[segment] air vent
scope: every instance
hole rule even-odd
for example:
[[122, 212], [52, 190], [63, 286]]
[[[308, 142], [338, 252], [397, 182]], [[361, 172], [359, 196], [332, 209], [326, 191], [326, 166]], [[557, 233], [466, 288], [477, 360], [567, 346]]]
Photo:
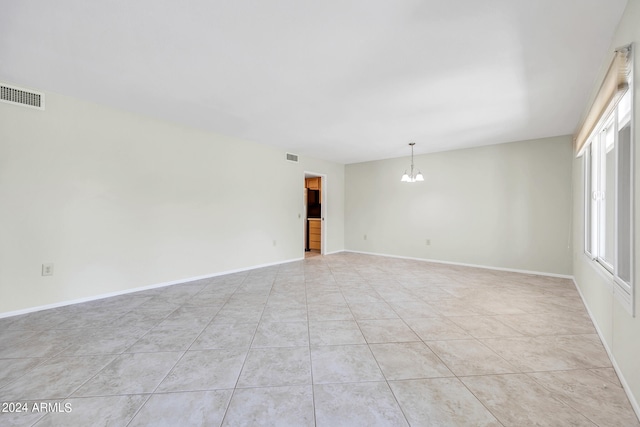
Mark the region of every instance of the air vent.
[[297, 163], [298, 161], [298, 155], [290, 153], [287, 153], [286, 156], [286, 160]]
[[0, 84], [0, 101], [11, 104], [44, 110], [44, 94], [42, 93], [31, 91], [3, 84]]

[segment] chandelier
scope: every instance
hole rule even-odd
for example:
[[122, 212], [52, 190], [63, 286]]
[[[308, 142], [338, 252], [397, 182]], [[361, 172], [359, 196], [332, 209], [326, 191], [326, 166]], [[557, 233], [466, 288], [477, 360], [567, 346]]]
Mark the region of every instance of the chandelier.
[[410, 174], [407, 174], [406, 169], [403, 175], [402, 174], [401, 182], [419, 182], [424, 181], [424, 178], [420, 171], [417, 172], [417, 174], [414, 174], [414, 148], [415, 142], [408, 143], [411, 147], [411, 159]]

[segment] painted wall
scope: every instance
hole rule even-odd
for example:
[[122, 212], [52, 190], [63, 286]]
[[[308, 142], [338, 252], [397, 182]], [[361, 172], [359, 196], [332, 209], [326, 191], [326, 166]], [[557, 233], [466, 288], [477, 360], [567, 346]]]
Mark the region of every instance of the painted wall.
[[[78, 299], [303, 257], [303, 224], [298, 215], [303, 213], [303, 185], [304, 169], [327, 175], [327, 253], [344, 249], [344, 165], [301, 157], [299, 165], [285, 161], [285, 151], [148, 118], [46, 92], [46, 112], [0, 103], [0, 314]], [[41, 277], [41, 263], [54, 262], [54, 276]]]
[[[611, 47], [611, 53], [617, 47], [633, 42], [635, 51], [634, 56], [635, 80], [634, 85], [635, 97], [634, 101], [635, 151], [635, 214], [634, 221], [636, 229], [635, 234], [635, 296], [636, 316], [632, 318], [613, 296], [610, 277], [600, 272], [584, 254], [584, 217], [583, 212], [584, 194], [583, 157], [574, 160], [573, 184], [574, 249], [573, 260], [575, 280], [597, 327], [616, 364], [623, 381], [629, 393], [636, 412], [640, 415], [640, 330], [640, 289], [638, 283], [640, 268], [640, 197], [640, 133], [638, 129], [640, 122], [640, 101], [638, 103], [640, 59], [638, 50], [640, 46], [640, 0], [629, 0], [624, 14], [615, 34]], [[610, 58], [602, 64], [601, 74], [603, 77], [609, 64]], [[594, 95], [599, 87], [599, 82], [593, 88]]]
[[571, 198], [571, 139], [566, 136], [416, 156], [415, 163], [425, 176], [425, 183], [401, 183], [401, 173], [410, 166], [410, 158], [403, 158], [346, 165], [345, 246], [349, 250], [504, 268], [569, 275], [572, 271], [570, 242]]

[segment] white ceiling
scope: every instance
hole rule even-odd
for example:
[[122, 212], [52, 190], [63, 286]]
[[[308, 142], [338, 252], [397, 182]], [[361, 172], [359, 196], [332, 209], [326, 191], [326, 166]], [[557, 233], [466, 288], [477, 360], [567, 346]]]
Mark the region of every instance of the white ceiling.
[[182, 0], [28, 0], [1, 0], [0, 31], [0, 81], [56, 92], [216, 132], [279, 147], [303, 155], [347, 163], [410, 155], [408, 142], [415, 141], [416, 154], [573, 133], [585, 108], [627, 0]]

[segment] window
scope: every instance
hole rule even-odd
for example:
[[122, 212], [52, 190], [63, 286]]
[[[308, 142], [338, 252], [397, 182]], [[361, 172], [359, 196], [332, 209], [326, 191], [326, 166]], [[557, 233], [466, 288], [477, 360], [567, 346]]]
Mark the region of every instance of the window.
[[609, 113], [600, 119], [587, 142], [584, 152], [585, 212], [585, 252], [611, 275], [614, 293], [627, 309], [633, 314], [633, 293], [632, 270], [633, 257], [632, 188], [633, 153], [631, 125], [632, 121], [632, 100], [631, 91], [627, 90], [616, 103], [605, 110]]
[[584, 232], [585, 252], [604, 275], [610, 278], [614, 295], [630, 313], [634, 316], [634, 303], [633, 238], [634, 228], [633, 205], [634, 143], [633, 106], [633, 70], [632, 45], [627, 45], [615, 50], [611, 64], [589, 110], [574, 139], [576, 153], [584, 159], [585, 204], [584, 209], [585, 227]]

